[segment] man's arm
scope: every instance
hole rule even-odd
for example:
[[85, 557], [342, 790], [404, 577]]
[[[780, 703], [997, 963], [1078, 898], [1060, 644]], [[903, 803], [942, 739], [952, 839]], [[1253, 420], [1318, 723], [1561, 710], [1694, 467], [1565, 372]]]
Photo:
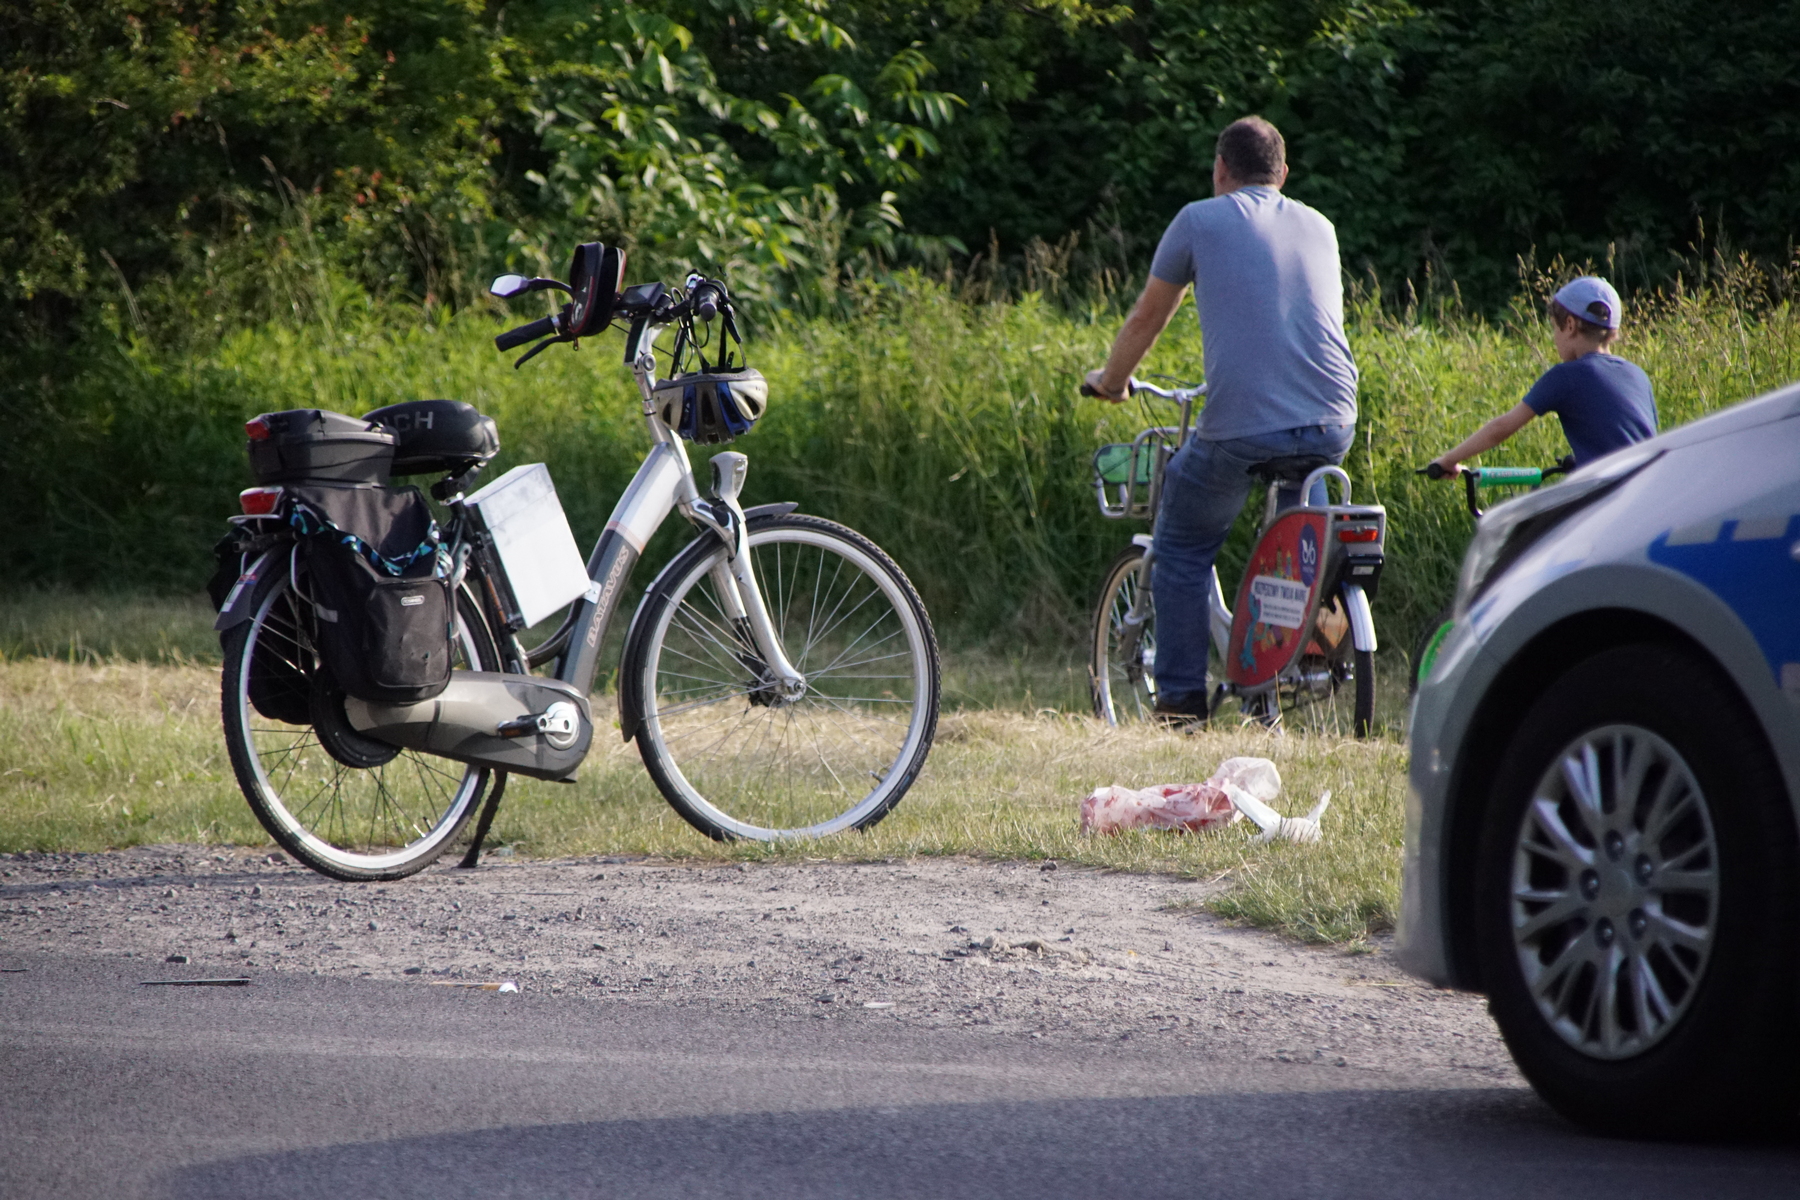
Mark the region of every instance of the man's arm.
[[1125, 399], [1125, 390], [1130, 378], [1180, 307], [1187, 289], [1185, 285], [1178, 286], [1152, 275], [1116, 338], [1104, 367], [1087, 373], [1086, 383], [1095, 391], [1115, 402]]
[[1490, 420], [1463, 442], [1434, 461], [1446, 472], [1454, 476], [1461, 462], [1502, 444], [1536, 417], [1537, 413], [1527, 404], [1521, 402], [1512, 409]]

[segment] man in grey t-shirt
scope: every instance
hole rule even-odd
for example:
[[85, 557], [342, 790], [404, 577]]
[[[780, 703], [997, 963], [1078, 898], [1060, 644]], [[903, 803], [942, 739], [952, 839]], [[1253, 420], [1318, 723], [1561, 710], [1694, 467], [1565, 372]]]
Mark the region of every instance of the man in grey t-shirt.
[[[1212, 569], [1216, 555], [1251, 490], [1251, 468], [1270, 459], [1311, 454], [1339, 463], [1353, 440], [1358, 375], [1343, 330], [1341, 270], [1334, 228], [1324, 215], [1280, 193], [1287, 176], [1284, 142], [1275, 127], [1256, 116], [1230, 124], [1218, 138], [1213, 170], [1214, 198], [1186, 205], [1169, 225], [1156, 252], [1148, 283], [1112, 347], [1105, 366], [1086, 375], [1087, 388], [1113, 401], [1123, 401], [1128, 380], [1180, 306], [1189, 283], [1195, 287], [1209, 393], [1193, 437], [1169, 464], [1155, 529], [1153, 579], [1157, 623], [1155, 668], [1158, 713], [1176, 723], [1205, 714]], [[1298, 502], [1297, 488], [1281, 502]]]

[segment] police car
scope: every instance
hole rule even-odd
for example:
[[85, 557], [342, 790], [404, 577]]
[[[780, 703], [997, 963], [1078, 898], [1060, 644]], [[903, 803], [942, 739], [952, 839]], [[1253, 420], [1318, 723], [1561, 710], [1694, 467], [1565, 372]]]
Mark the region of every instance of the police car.
[[1464, 562], [1451, 626], [1425, 664], [1410, 720], [1411, 757], [1398, 959], [1408, 971], [1439, 985], [1483, 992], [1518, 1065], [1540, 1094], [1565, 1115], [1593, 1129], [1638, 1136], [1714, 1135], [1788, 1121], [1800, 1108], [1800, 534], [1800, 385], [1783, 389], [1615, 453], [1484, 515]]

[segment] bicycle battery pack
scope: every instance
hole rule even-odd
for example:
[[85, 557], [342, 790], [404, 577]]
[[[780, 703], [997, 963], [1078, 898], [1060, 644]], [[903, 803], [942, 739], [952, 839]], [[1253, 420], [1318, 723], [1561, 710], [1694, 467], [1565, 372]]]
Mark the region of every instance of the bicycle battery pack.
[[587, 592], [590, 582], [584, 561], [578, 549], [545, 464], [519, 465], [468, 498], [468, 506], [498, 561], [496, 587], [509, 630], [515, 631], [534, 625]]

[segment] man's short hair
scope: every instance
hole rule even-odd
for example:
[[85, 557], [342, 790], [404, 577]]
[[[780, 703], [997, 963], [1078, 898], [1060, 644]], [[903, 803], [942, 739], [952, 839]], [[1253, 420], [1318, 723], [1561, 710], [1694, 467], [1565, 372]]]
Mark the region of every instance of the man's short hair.
[[1216, 145], [1216, 153], [1231, 176], [1244, 185], [1277, 184], [1281, 179], [1285, 161], [1285, 142], [1279, 131], [1268, 121], [1258, 116], [1249, 116], [1233, 122], [1220, 133]]

